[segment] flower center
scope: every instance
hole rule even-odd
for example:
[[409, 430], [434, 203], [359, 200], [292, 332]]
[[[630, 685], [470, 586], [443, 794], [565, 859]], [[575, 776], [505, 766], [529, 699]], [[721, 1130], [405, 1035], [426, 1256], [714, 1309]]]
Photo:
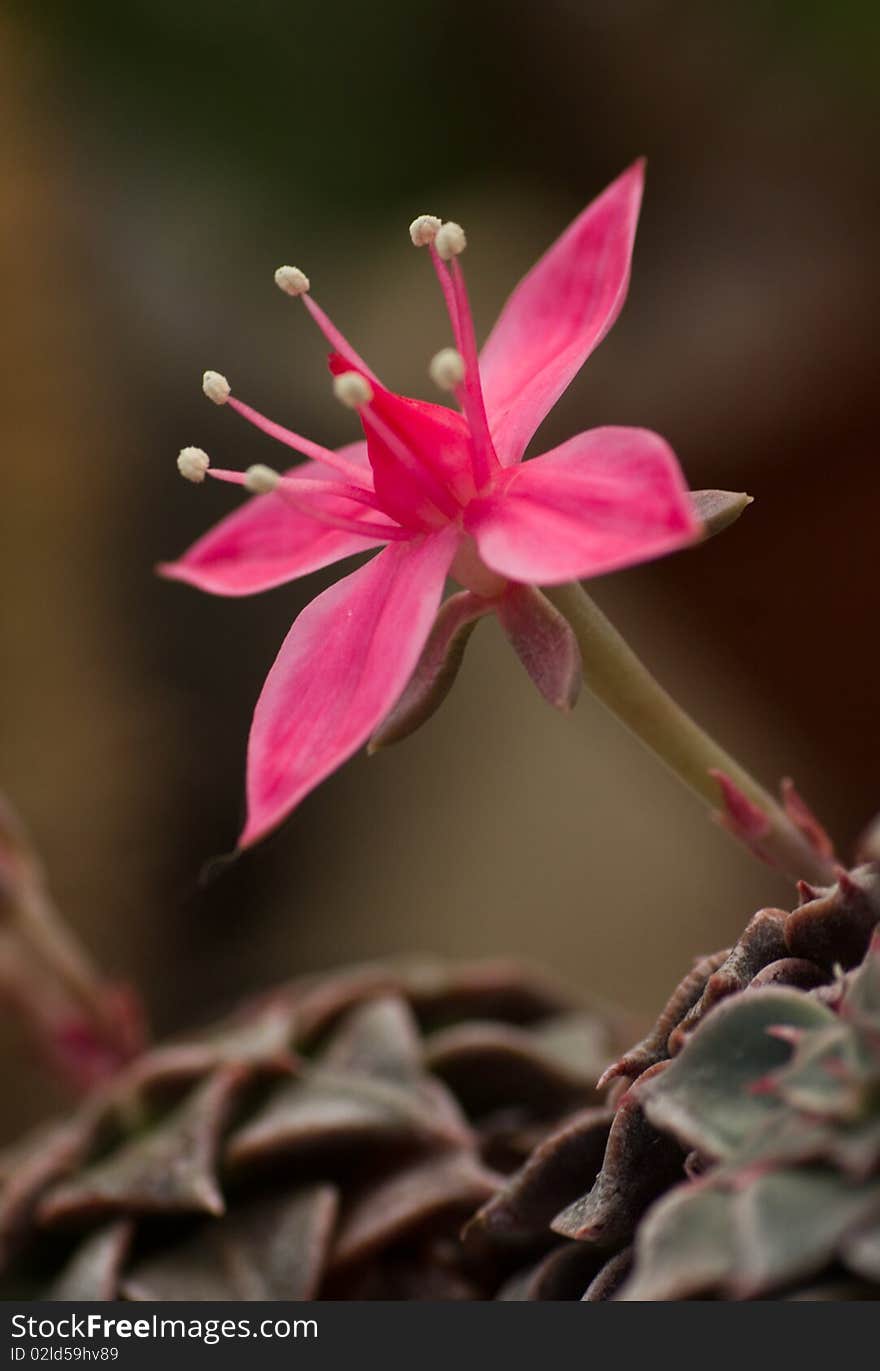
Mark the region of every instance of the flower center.
[[450, 570], [451, 577], [462, 586], [485, 599], [492, 600], [503, 594], [509, 584], [507, 580], [488, 568], [480, 558], [475, 541], [471, 535], [464, 534], [459, 544], [455, 559]]

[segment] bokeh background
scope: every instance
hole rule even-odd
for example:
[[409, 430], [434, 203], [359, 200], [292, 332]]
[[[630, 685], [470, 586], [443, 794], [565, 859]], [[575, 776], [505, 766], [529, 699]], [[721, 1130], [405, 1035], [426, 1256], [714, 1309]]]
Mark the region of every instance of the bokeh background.
[[[0, 776], [39, 840], [66, 916], [105, 966], [140, 983], [159, 1031], [175, 1029], [282, 975], [389, 952], [522, 953], [637, 1011], [652, 1011], [693, 957], [733, 938], [753, 908], [789, 899], [783, 882], [754, 865], [589, 698], [566, 721], [542, 705], [492, 624], [479, 627], [453, 696], [420, 735], [377, 759], [358, 758], [319, 790], [271, 842], [202, 881], [204, 864], [233, 845], [241, 816], [244, 749], [251, 708], [288, 624], [322, 578], [249, 601], [217, 601], [154, 578], [153, 564], [178, 552], [235, 502], [228, 488], [184, 486], [173, 466], [180, 445], [201, 444], [224, 466], [274, 459], [268, 441], [202, 399], [200, 372], [215, 367], [258, 407], [333, 445], [356, 436], [350, 420], [330, 399], [321, 340], [271, 283], [274, 266], [290, 259], [308, 269], [316, 294], [380, 371], [405, 392], [429, 395], [425, 362], [448, 338], [427, 261], [408, 247], [406, 227], [415, 212], [433, 211], [467, 225], [469, 279], [483, 332], [518, 276], [583, 205], [640, 152], [649, 155], [649, 182], [629, 301], [620, 322], [539, 435], [545, 446], [598, 422], [647, 424], [672, 440], [694, 485], [748, 489], [757, 500], [736, 528], [700, 549], [596, 585], [597, 597], [679, 699], [767, 781], [791, 772], [847, 851], [878, 806], [878, 523], [878, 8], [867, 0], [676, 0], [447, 0], [443, 5], [312, 0], [47, 0], [6, 4], [0, 8], [0, 388], [3, 443]], [[0, 1027], [8, 1134], [57, 1103], [13, 1024]]]

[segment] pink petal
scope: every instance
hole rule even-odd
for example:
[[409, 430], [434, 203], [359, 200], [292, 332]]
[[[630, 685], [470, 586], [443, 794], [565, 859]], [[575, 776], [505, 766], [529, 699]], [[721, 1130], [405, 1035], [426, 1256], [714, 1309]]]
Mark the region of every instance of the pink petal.
[[[448, 514], [456, 512], [457, 506], [450, 493], [464, 502], [474, 493], [470, 442], [466, 422], [460, 414], [444, 406], [396, 395], [368, 377], [374, 398], [363, 414], [369, 456], [377, 495], [389, 515], [408, 527], [421, 528], [430, 526], [425, 514], [426, 501], [431, 499]], [[396, 441], [392, 445], [369, 426], [372, 413]], [[330, 369], [335, 374], [352, 369], [342, 357], [334, 354], [329, 359]], [[402, 464], [400, 447], [408, 450], [412, 460], [409, 469]]]
[[606, 427], [579, 434], [557, 448], [506, 473], [496, 491], [470, 504], [465, 515], [465, 528], [474, 535], [482, 561], [499, 574], [521, 582], [550, 585], [598, 575], [654, 558], [682, 547], [701, 536], [702, 530], [676, 457], [661, 436], [640, 428]]
[[249, 846], [277, 825], [306, 795], [363, 744], [398, 699], [414, 669], [437, 612], [458, 535], [451, 527], [437, 534], [387, 547], [374, 559], [328, 589], [305, 608], [294, 623], [267, 678], [255, 711], [248, 749], [248, 819], [239, 846]]
[[576, 219], [513, 291], [481, 353], [480, 366], [485, 401], [496, 450], [503, 465], [518, 463], [532, 435], [589, 356], [611, 328], [624, 304], [629, 281], [630, 263], [643, 187], [644, 165], [640, 160], [615, 181]]
[[[279, 492], [250, 497], [247, 502], [208, 531], [177, 561], [159, 566], [160, 574], [218, 595], [241, 596], [268, 589], [380, 544], [374, 537], [364, 537], [327, 526], [295, 508]], [[308, 460], [289, 470], [291, 475], [344, 482], [346, 478], [320, 462]], [[352, 504], [349, 500], [327, 500], [327, 509], [350, 518], [372, 520], [372, 511]], [[365, 476], [369, 475], [365, 442], [339, 449], [342, 455], [365, 466]]]

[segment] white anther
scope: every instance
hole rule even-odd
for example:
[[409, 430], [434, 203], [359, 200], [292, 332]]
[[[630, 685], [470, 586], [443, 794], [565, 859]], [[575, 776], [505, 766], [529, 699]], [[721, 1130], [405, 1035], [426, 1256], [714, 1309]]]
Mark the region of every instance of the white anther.
[[410, 236], [414, 245], [418, 247], [429, 245], [434, 241], [441, 226], [441, 219], [432, 215], [424, 214], [416, 217], [412, 222], [409, 229]]
[[201, 448], [189, 446], [182, 449], [177, 458], [177, 466], [181, 476], [192, 483], [202, 483], [210, 465], [210, 460], [208, 456]]
[[283, 291], [294, 298], [310, 291], [310, 281], [303, 271], [293, 266], [286, 265], [280, 267], [275, 271], [274, 278], [276, 285]]
[[246, 470], [244, 478], [244, 486], [252, 494], [264, 494], [275, 490], [281, 479], [279, 473], [269, 466], [262, 464], [255, 464]]
[[204, 372], [203, 381], [203, 390], [205, 395], [216, 404], [221, 405], [226, 403], [231, 393], [231, 389], [226, 377], [214, 371], [209, 371]]
[[353, 409], [369, 404], [373, 397], [373, 391], [368, 382], [357, 372], [349, 371], [335, 377], [333, 383], [334, 396], [346, 407]]
[[443, 260], [447, 261], [463, 252], [467, 242], [465, 232], [460, 225], [451, 221], [443, 223], [437, 232], [434, 241], [438, 253]]
[[453, 391], [463, 381], [465, 370], [463, 358], [455, 348], [447, 347], [440, 350], [430, 361], [428, 371], [430, 378], [438, 388], [444, 391]]

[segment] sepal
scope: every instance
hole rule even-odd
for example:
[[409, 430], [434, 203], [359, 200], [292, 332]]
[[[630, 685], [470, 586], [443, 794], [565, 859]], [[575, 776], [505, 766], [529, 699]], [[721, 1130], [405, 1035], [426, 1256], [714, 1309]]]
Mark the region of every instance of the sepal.
[[468, 641], [478, 620], [493, 609], [492, 603], [468, 591], [462, 591], [452, 596], [442, 604], [413, 675], [396, 704], [370, 739], [367, 751], [372, 754], [410, 735], [431, 717], [445, 700], [457, 676]]
[[544, 698], [557, 709], [568, 713], [576, 702], [582, 681], [582, 664], [579, 648], [571, 626], [565, 618], [538, 589], [524, 585], [512, 585], [498, 602], [497, 613], [504, 631], [526, 671]]
[[709, 538], [723, 531], [736, 521], [753, 501], [753, 497], [743, 492], [734, 492], [709, 489], [690, 492], [692, 502], [696, 512], [704, 527], [704, 537]]

